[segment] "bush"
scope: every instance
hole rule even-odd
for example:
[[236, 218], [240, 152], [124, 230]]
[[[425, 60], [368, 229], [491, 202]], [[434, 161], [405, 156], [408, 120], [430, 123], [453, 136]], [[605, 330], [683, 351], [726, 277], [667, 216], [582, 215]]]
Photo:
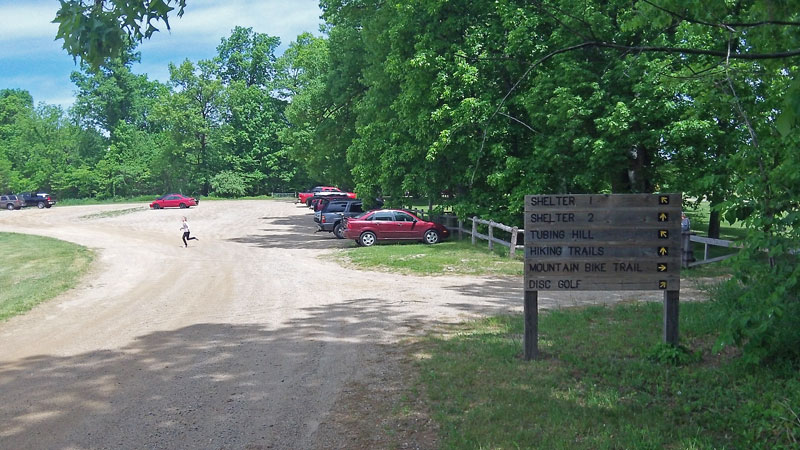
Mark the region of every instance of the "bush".
[[223, 171], [215, 175], [211, 180], [211, 186], [215, 195], [221, 197], [241, 197], [245, 195], [246, 189], [245, 181], [240, 174], [230, 171]]
[[[797, 257], [781, 239], [773, 238], [766, 242], [755, 242], [753, 246], [742, 251], [734, 263], [735, 276], [720, 288], [716, 297], [722, 305], [727, 317], [725, 325], [715, 348], [718, 350], [727, 345], [735, 345], [742, 348], [744, 361], [750, 364], [779, 359], [800, 359], [800, 327], [797, 322], [800, 315], [800, 267]], [[763, 252], [763, 247], [773, 250], [769, 255]]]

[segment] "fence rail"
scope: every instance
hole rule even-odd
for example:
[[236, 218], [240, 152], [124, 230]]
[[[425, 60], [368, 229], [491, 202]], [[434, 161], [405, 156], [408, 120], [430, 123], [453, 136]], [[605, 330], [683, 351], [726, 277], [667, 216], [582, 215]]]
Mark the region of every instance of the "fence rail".
[[272, 195], [273, 198], [292, 198], [297, 196], [297, 192], [273, 192]]
[[[417, 215], [428, 220], [434, 220], [440, 222], [452, 231], [454, 230], [459, 233], [459, 239], [463, 239], [463, 234], [468, 233], [471, 237], [472, 244], [476, 245], [478, 239], [487, 241], [489, 250], [494, 251], [494, 244], [502, 245], [509, 249], [508, 258], [515, 258], [517, 250], [524, 250], [524, 246], [517, 245], [519, 233], [524, 233], [525, 230], [489, 220], [480, 219], [476, 216], [466, 220], [473, 222], [470, 228], [464, 228], [464, 221], [458, 219], [457, 216], [450, 214], [432, 215], [420, 210], [411, 210]], [[493, 235], [496, 228], [511, 234], [510, 241], [506, 241]], [[488, 226], [488, 234], [478, 233], [478, 224]]]
[[[682, 233], [682, 267], [693, 267], [705, 264], [722, 261], [735, 255], [735, 253], [709, 258], [709, 246], [716, 246], [728, 248], [741, 248], [741, 245], [736, 244], [732, 241], [698, 236], [694, 233]], [[704, 244], [703, 260], [695, 260], [691, 246], [691, 242], [695, 242]]]
[[[420, 210], [415, 209], [411, 211], [427, 220], [433, 220], [442, 223], [452, 231], [458, 231], [459, 239], [463, 239], [465, 233], [470, 236], [472, 244], [476, 245], [478, 239], [487, 241], [489, 250], [494, 250], [494, 243], [509, 248], [508, 258], [515, 258], [517, 250], [524, 251], [524, 245], [517, 245], [520, 233], [524, 234], [524, 229], [510, 226], [490, 220], [481, 219], [475, 216], [466, 220], [472, 222], [471, 227], [466, 228], [463, 221], [458, 219], [456, 215], [448, 214], [432, 215]], [[682, 233], [681, 247], [682, 253], [681, 267], [692, 267], [721, 261], [732, 257], [736, 253], [710, 258], [708, 257], [710, 245], [729, 248], [741, 248], [741, 245], [736, 244], [732, 241], [704, 237], [691, 233]], [[703, 260], [695, 260], [691, 246], [691, 241], [704, 244]], [[494, 236], [495, 228], [511, 234], [511, 241], [507, 241]], [[488, 229], [487, 234], [480, 233], [477, 225], [486, 225]]]

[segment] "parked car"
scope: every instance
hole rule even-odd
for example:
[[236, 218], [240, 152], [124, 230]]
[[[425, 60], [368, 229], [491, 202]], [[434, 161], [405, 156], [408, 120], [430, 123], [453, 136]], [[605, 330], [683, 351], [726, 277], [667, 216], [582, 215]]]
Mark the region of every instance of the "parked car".
[[344, 219], [360, 215], [364, 212], [361, 200], [343, 199], [323, 199], [320, 203], [321, 207], [315, 214], [314, 219], [318, 226], [318, 231], [323, 231], [332, 232], [338, 239], [344, 239]]
[[23, 207], [35, 206], [41, 209], [45, 208], [49, 208], [56, 204], [56, 200], [51, 196], [47, 193], [43, 192], [23, 192], [17, 195], [23, 203]]
[[192, 197], [185, 196], [181, 194], [167, 194], [167, 195], [160, 197], [153, 201], [149, 206], [153, 209], [159, 209], [169, 207], [188, 208], [199, 204], [199, 199]]
[[304, 203], [310, 207], [311, 205], [311, 197], [318, 193], [325, 192], [331, 192], [342, 193], [346, 195], [350, 198], [356, 199], [356, 194], [351, 192], [342, 192], [339, 188], [330, 186], [316, 186], [309, 191], [305, 192], [298, 193], [298, 203]]
[[315, 211], [315, 212], [319, 210], [324, 200], [337, 199], [350, 199], [346, 192], [321, 192], [317, 193], [309, 199], [309, 205], [311, 209]]
[[12, 210], [19, 209], [23, 206], [23, 202], [18, 196], [13, 194], [7, 195], [0, 195], [0, 207], [8, 210]]
[[177, 195], [183, 195], [179, 193], [168, 193], [163, 195], [162, 195], [156, 198], [156, 200], [161, 200], [168, 196]]
[[425, 221], [408, 211], [388, 209], [382, 209], [368, 212], [356, 217], [345, 219], [344, 238], [355, 240], [358, 245], [365, 246], [370, 246], [381, 240], [418, 240], [428, 244], [436, 244], [450, 235], [449, 230], [443, 225], [433, 222]]

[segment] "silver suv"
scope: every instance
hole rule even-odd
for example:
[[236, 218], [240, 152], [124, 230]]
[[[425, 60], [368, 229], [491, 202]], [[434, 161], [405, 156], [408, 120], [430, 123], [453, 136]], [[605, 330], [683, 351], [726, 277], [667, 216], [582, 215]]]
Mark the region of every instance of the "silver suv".
[[9, 195], [0, 195], [0, 207], [4, 208], [8, 210], [20, 209], [23, 205], [22, 201], [17, 195], [11, 194]]

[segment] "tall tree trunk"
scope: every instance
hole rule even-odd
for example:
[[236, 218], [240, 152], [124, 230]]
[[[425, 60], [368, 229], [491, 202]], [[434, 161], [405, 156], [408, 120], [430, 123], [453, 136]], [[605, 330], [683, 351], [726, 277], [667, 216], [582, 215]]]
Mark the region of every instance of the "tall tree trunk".
[[720, 215], [719, 211], [714, 210], [712, 204], [712, 209], [710, 213], [708, 227], [708, 237], [710, 238], [719, 239], [720, 235], [720, 230], [721, 222]]

